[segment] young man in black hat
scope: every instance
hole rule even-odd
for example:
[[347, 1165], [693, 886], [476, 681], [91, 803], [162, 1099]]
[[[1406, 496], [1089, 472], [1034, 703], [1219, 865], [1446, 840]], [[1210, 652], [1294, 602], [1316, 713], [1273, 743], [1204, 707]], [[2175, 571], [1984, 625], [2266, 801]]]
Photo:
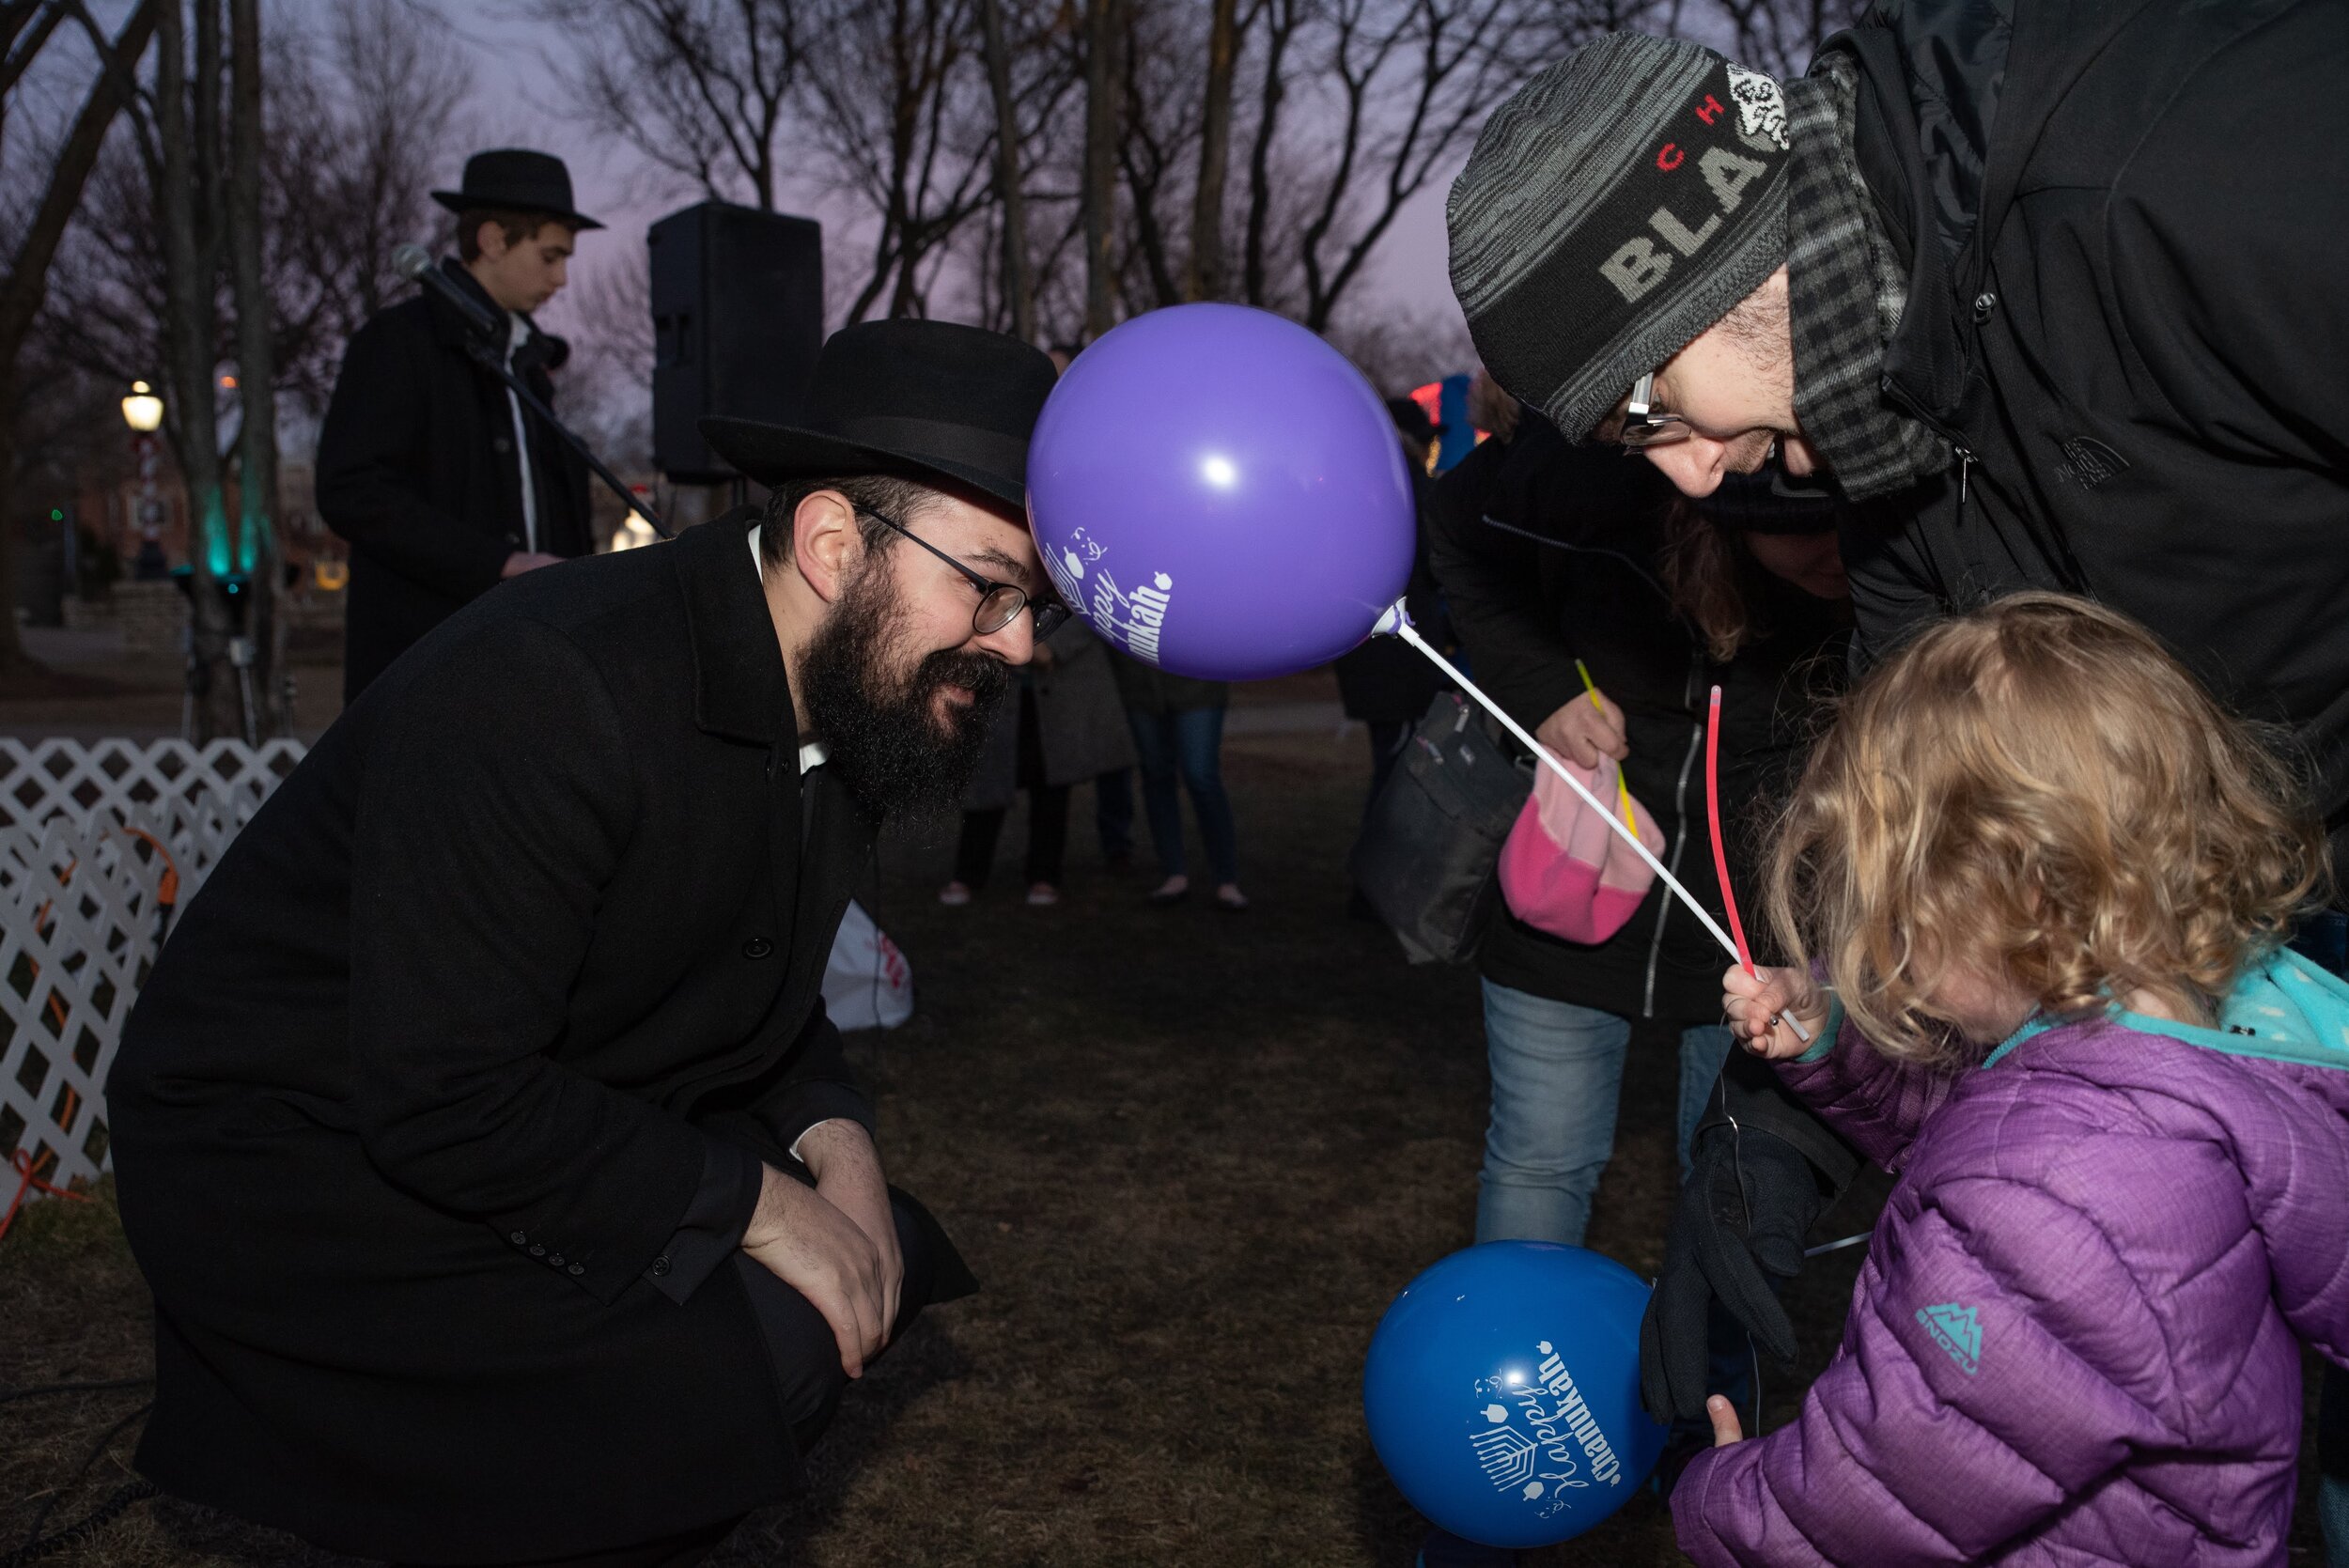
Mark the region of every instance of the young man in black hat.
[[[502, 580], [591, 550], [588, 473], [583, 460], [467, 351], [471, 329], [455, 307], [427, 292], [380, 312], [353, 334], [320, 432], [316, 471], [319, 516], [351, 547], [346, 625], [345, 699], [350, 701], [431, 627]], [[434, 199], [457, 214], [457, 258], [441, 262], [445, 277], [490, 311], [499, 327], [493, 348], [510, 370], [552, 407], [553, 371], [568, 358], [568, 344], [537, 329], [531, 316], [564, 287], [577, 234], [603, 225], [574, 209], [568, 172], [558, 158], [521, 148], [479, 152], [467, 162], [461, 190], [433, 192]]]
[[882, 818], [959, 800], [1013, 669], [1060, 619], [1022, 517], [1027, 438], [1054, 378], [1045, 354], [1005, 336], [941, 322], [895, 319], [847, 328], [818, 356], [805, 429], [708, 420], [711, 444], [772, 496], [664, 544], [535, 572], [450, 617], [351, 706], [241, 833], [184, 915], [132, 1017], [108, 1088], [124, 1226], [157, 1298], [157, 1400], [137, 1463], [162, 1487], [350, 1553], [421, 1564], [694, 1561], [751, 1509], [788, 1497], [842, 1390], [923, 1307], [976, 1288], [938, 1223], [883, 1180], [865, 1099], [820, 1001], [825, 958]]

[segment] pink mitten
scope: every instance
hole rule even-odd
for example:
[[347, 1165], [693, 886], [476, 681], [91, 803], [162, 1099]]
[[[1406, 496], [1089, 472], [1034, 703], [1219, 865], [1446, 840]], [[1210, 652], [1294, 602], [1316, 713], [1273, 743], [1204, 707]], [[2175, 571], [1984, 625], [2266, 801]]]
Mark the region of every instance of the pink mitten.
[[[1655, 874], [1591, 806], [1545, 766], [1536, 769], [1534, 787], [1504, 844], [1499, 863], [1501, 891], [1511, 910], [1529, 925], [1569, 941], [1590, 945], [1606, 941], [1622, 928], [1645, 896]], [[1563, 765], [1602, 802], [1620, 800], [1616, 762], [1604, 757], [1596, 768], [1584, 768], [1562, 758]], [[1665, 842], [1651, 815], [1634, 800], [1633, 812], [1639, 837], [1652, 853], [1661, 853]]]

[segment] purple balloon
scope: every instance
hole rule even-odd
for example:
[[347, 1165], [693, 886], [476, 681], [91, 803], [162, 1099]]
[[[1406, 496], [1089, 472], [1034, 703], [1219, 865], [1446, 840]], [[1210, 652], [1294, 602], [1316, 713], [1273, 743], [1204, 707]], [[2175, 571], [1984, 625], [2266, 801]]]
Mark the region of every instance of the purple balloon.
[[1057, 588], [1100, 635], [1132, 656], [1177, 675], [1214, 679], [1259, 679], [1311, 669], [1356, 647], [1407, 587], [1415, 544], [1415, 500], [1395, 426], [1378, 396], [1347, 359], [1306, 329], [1262, 310], [1202, 303], [1157, 310], [1121, 324], [1081, 353], [1050, 395], [1033, 434], [1027, 472], [1029, 522]]

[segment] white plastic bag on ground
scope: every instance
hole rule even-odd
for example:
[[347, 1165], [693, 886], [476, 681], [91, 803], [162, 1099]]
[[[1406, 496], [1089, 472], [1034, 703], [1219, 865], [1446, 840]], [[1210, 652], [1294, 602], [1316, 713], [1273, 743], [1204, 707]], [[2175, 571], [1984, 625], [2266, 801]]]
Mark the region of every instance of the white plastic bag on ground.
[[910, 967], [903, 954], [856, 901], [848, 903], [828, 960], [822, 992], [829, 1017], [840, 1031], [895, 1027], [905, 1022], [913, 1013], [913, 996]]

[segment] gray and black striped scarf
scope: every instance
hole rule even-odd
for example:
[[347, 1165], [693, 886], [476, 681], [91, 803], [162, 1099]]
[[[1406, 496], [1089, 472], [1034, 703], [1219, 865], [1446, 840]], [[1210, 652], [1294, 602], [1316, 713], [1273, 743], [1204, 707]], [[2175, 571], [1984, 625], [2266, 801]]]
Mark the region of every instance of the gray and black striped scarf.
[[1793, 156], [1788, 186], [1789, 306], [1795, 373], [1795, 411], [1804, 436], [1848, 500], [1858, 501], [1896, 491], [1948, 466], [1952, 457], [1948, 442], [1887, 402], [1879, 390], [1885, 348], [1903, 317], [1907, 279], [1888, 236], [1876, 221], [1853, 153], [1857, 67], [1846, 55], [1830, 52], [1802, 79], [1784, 87]]

